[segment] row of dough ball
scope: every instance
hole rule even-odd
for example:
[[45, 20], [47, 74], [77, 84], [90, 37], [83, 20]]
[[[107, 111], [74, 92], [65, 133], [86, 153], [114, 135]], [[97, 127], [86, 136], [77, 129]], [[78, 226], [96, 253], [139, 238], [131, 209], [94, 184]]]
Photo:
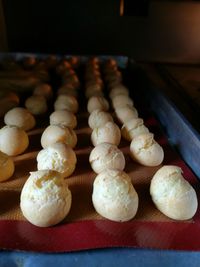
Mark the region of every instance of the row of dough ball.
[[[4, 117], [4, 121], [6, 125], [0, 129], [0, 164], [1, 168], [0, 177], [0, 181], [4, 181], [8, 179], [13, 175], [15, 168], [14, 162], [11, 156], [15, 156], [20, 154], [24, 152], [27, 148], [29, 144], [29, 140], [28, 136], [26, 132], [34, 127], [36, 123], [34, 116], [31, 114], [38, 114], [30, 111], [32, 110], [20, 107], [16, 107], [11, 109], [6, 113]], [[40, 97], [41, 93], [48, 95], [48, 92], [51, 92], [50, 87], [42, 86], [37, 86], [34, 91], [34, 97], [38, 97], [40, 103]], [[38, 100], [34, 104], [37, 109], [38, 107]], [[27, 103], [31, 104], [31, 100]], [[40, 104], [39, 109], [40, 111]], [[46, 101], [45, 104], [46, 106]]]
[[[20, 107], [15, 107], [7, 112], [4, 117], [4, 121], [6, 125], [0, 129], [0, 151], [6, 154], [1, 156], [6, 167], [4, 169], [2, 164], [2, 174], [0, 178], [2, 180], [6, 180], [12, 176], [14, 172], [14, 165], [13, 160], [10, 156], [16, 156], [24, 152], [28, 148], [29, 142], [29, 138], [26, 132], [34, 127], [36, 122], [34, 117], [27, 109]], [[5, 176], [3, 174], [5, 169]]]
[[92, 200], [94, 208], [101, 216], [114, 221], [126, 221], [132, 219], [136, 214], [138, 207], [138, 196], [131, 182], [130, 178], [123, 170], [125, 166], [125, 159], [123, 154], [117, 146], [119, 145], [121, 138], [120, 128], [115, 124], [111, 115], [108, 111], [109, 105], [107, 101], [104, 97], [95, 95], [89, 98], [87, 107], [90, 114], [88, 121], [90, 128], [92, 128], [91, 140], [95, 148], [90, 152], [89, 161], [93, 170], [98, 174], [94, 181], [93, 186]]
[[112, 102], [112, 105], [115, 111], [116, 116], [121, 124], [123, 124], [121, 129], [121, 133], [124, 138], [125, 139], [131, 142], [130, 147], [130, 154], [133, 159], [143, 165], [148, 166], [156, 166], [161, 164], [164, 158], [164, 152], [161, 146], [155, 141], [154, 136], [148, 129], [144, 124], [142, 119], [138, 117], [138, 113], [134, 106], [133, 100], [129, 97], [129, 93], [127, 88], [121, 83], [115, 85], [110, 87], [110, 91], [109, 95]]
[[[24, 216], [33, 224], [42, 227], [50, 226], [58, 223], [64, 219], [70, 211], [72, 200], [72, 196], [68, 187], [63, 178], [72, 173], [76, 163], [76, 156], [72, 149], [66, 143], [74, 147], [74, 142], [67, 141], [71, 139], [70, 135], [74, 136], [73, 128], [75, 128], [77, 124], [76, 116], [68, 110], [57, 110], [50, 115], [50, 126], [47, 127], [43, 133], [41, 139], [41, 143], [44, 149], [39, 152], [37, 156], [38, 166], [39, 171], [32, 172], [24, 186], [21, 195], [20, 206]], [[65, 70], [66, 65], [62, 64], [65, 66], [61, 66], [60, 71]]]
[[[77, 135], [73, 129], [77, 127], [77, 119], [73, 109], [70, 111], [67, 109], [58, 109], [51, 114], [49, 118], [50, 125], [46, 128], [42, 134], [41, 139], [41, 144], [43, 148], [38, 154], [37, 158], [38, 164], [38, 169], [52, 169], [61, 172], [64, 177], [68, 177], [74, 172], [77, 161], [75, 152], [73, 150], [77, 143]], [[65, 94], [59, 96], [74, 98], [78, 104], [76, 97]]]
[[70, 210], [72, 202], [72, 195], [64, 179], [72, 174], [75, 169], [77, 161], [76, 155], [72, 148], [74, 148], [77, 142], [77, 137], [75, 131], [73, 130], [77, 125], [77, 120], [75, 115], [70, 111], [66, 109], [56, 110], [49, 117], [50, 124], [44, 131], [41, 137], [41, 144], [43, 148], [38, 154], [36, 159], [38, 171], [32, 172], [24, 186], [21, 194], [20, 207], [25, 218], [33, 224], [42, 227], [48, 227], [56, 224], [63, 220], [68, 214]]

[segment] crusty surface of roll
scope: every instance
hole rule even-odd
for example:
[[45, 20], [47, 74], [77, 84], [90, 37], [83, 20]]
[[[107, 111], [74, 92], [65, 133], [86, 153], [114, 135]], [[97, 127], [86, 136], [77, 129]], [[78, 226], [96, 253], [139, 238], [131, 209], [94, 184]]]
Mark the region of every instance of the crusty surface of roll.
[[77, 160], [76, 155], [72, 148], [63, 143], [55, 143], [45, 148], [38, 153], [37, 158], [37, 163], [38, 170], [46, 170], [48, 169], [57, 171], [61, 173], [63, 177], [67, 177], [71, 175], [74, 171], [76, 166]]
[[46, 227], [54, 225], [62, 221], [66, 217], [70, 210], [71, 206], [72, 198], [71, 193], [64, 181], [62, 177], [58, 172], [50, 170], [39, 170], [41, 171], [31, 172], [31, 174], [25, 183], [21, 193], [20, 202], [20, 206], [23, 214], [26, 219], [33, 224], [40, 227]]
[[16, 126], [26, 131], [30, 130], [30, 129], [34, 128], [34, 127], [36, 123], [34, 116], [26, 109], [21, 107], [15, 107], [7, 112], [4, 117], [4, 121], [6, 125], [15, 126]]
[[75, 131], [68, 127], [66, 127], [59, 125], [49, 125], [44, 131], [41, 137], [41, 144], [43, 148], [44, 148], [58, 142], [61, 142], [66, 144], [73, 148], [76, 146], [77, 142], [77, 136], [75, 132]]
[[110, 121], [113, 122], [113, 118], [112, 118], [111, 114], [110, 114], [107, 112], [97, 109], [93, 111], [90, 115], [88, 121], [89, 126], [91, 129], [98, 128], [103, 126], [108, 122]]
[[128, 141], [132, 141], [135, 137], [139, 135], [148, 133], [149, 131], [147, 127], [143, 124], [143, 120], [140, 118], [134, 118], [124, 123], [121, 129], [121, 133], [125, 140], [126, 139]]
[[182, 175], [182, 170], [177, 166], [169, 165], [165, 165], [156, 172], [151, 181], [150, 189], [150, 193], [153, 201], [157, 208], [163, 213], [167, 216], [173, 219], [178, 220], [187, 220], [192, 218], [195, 214], [197, 210], [198, 205], [197, 196], [195, 191], [188, 181], [186, 181]]
[[117, 170], [113, 170], [109, 169], [102, 172], [96, 177], [94, 182], [93, 187], [92, 201], [96, 211], [101, 215], [106, 218], [110, 220], [117, 221], [127, 221], [132, 219], [136, 214], [138, 207], [138, 202], [139, 202], [137, 193], [132, 185], [130, 177], [124, 172]]
[[29, 140], [28, 136], [26, 132], [20, 128], [19, 128], [16, 126], [4, 126], [4, 127], [0, 129], [0, 150], [8, 155], [13, 156], [19, 155], [25, 151], [29, 144]]
[[109, 168], [110, 169], [114, 169], [123, 170], [125, 166], [125, 159], [123, 154], [121, 150], [117, 148], [117, 146], [107, 143], [103, 143], [98, 145], [91, 151], [89, 161], [93, 170], [97, 173], [99, 173]]
[[53, 125], [59, 125], [71, 128], [72, 129], [74, 129], [77, 125], [77, 120], [75, 115], [71, 112], [67, 110], [55, 110], [50, 116], [50, 124]]
[[118, 126], [113, 122], [108, 122], [103, 126], [98, 128], [94, 128], [93, 132], [92, 130], [91, 138], [92, 144], [95, 146], [102, 143], [108, 143], [113, 144], [117, 146], [119, 145], [121, 138], [121, 132]]
[[154, 139], [154, 135], [151, 133], [145, 133], [147, 134], [142, 134], [135, 137], [132, 141], [130, 145], [130, 154], [133, 159], [134, 160], [141, 164], [145, 166], [157, 166], [161, 164], [164, 158], [164, 153], [163, 149]]
[[109, 104], [107, 100], [103, 97], [99, 96], [94, 96], [90, 98], [89, 98], [88, 102], [87, 107], [88, 112], [91, 113], [95, 110], [97, 109], [101, 110], [106, 111], [109, 109]]

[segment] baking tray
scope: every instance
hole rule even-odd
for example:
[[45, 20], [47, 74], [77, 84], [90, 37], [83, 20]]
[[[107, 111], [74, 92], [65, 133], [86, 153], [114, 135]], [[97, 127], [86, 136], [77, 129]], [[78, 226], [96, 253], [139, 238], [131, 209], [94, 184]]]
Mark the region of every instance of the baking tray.
[[[53, 227], [45, 228], [36, 227], [25, 221], [18, 218], [7, 220], [0, 219], [0, 249], [19, 250], [45, 252], [65, 252], [99, 248], [118, 247], [152, 248], [163, 249], [200, 250], [200, 225], [199, 221], [200, 217], [199, 209], [193, 220], [186, 222], [178, 222], [159, 216], [154, 215], [150, 221], [146, 216], [141, 216], [141, 212], [137, 218], [125, 223], [118, 223], [103, 219], [96, 216], [86, 220], [75, 220], [72, 215], [72, 220]], [[169, 145], [169, 141], [163, 132], [157, 120], [153, 114], [149, 109], [143, 108], [138, 97], [138, 108], [140, 113], [145, 119], [145, 124], [155, 133], [157, 141], [165, 147], [166, 157], [165, 164], [170, 164], [179, 165], [184, 170], [184, 174], [196, 189], [199, 199], [199, 183], [197, 180], [198, 172], [198, 168], [194, 167], [198, 164], [197, 154], [191, 154], [197, 145], [196, 153], [198, 153], [200, 140], [198, 134], [192, 129], [190, 125], [168, 99], [166, 98], [150, 85], [142, 94], [147, 96], [147, 101], [161, 120], [171, 141], [173, 136], [183, 141], [182, 137], [182, 133], [186, 134], [188, 139], [190, 136], [191, 141], [184, 144], [188, 149], [189, 154], [194, 156], [191, 161], [187, 160], [187, 155], [182, 154], [185, 158], [185, 163], [173, 148]], [[131, 93], [134, 97], [140, 94], [144, 88], [141, 83], [141, 88], [137, 89], [134, 85], [134, 76], [137, 72], [137, 65], [126, 57], [114, 57], [125, 76], [128, 75], [128, 84]], [[85, 158], [80, 156], [79, 167], [75, 175], [79, 174], [87, 165]], [[148, 193], [148, 184], [144, 183], [144, 188], [140, 188], [140, 184], [134, 186], [141, 194]], [[175, 122], [180, 120], [180, 126], [185, 126], [178, 131], [172, 130], [172, 118]], [[146, 175], [150, 179], [157, 168], [148, 168]], [[152, 208], [150, 197], [147, 197], [144, 207], [147, 211], [149, 204]], [[120, 146], [126, 154], [128, 144], [124, 143]], [[10, 54], [18, 59], [22, 58], [25, 54]], [[133, 163], [131, 161], [125, 171], [132, 173], [131, 167]], [[101, 56], [101, 62], [110, 56]], [[95, 175], [90, 171], [90, 178], [94, 179]], [[197, 175], [195, 175], [187, 165], [188, 163]], [[80, 58], [83, 62], [88, 58], [85, 56]], [[140, 173], [140, 168], [136, 169], [138, 177]], [[154, 108], [154, 106], [158, 107], [159, 102], [162, 108]], [[10, 56], [10, 55], [1, 55], [1, 57]], [[91, 186], [90, 190], [85, 192], [91, 193]], [[154, 208], [155, 213], [159, 212]], [[163, 117], [159, 117], [160, 112]], [[11, 194], [9, 198], [14, 198]], [[42, 58], [46, 55], [40, 55]], [[20, 195], [18, 194], [16, 201]], [[81, 193], [78, 190], [77, 194]], [[179, 149], [180, 153], [183, 151]]]

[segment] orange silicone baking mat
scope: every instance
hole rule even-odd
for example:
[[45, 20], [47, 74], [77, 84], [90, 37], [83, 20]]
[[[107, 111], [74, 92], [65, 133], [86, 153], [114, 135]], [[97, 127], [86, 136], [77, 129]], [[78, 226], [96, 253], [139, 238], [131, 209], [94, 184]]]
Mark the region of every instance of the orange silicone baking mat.
[[[0, 201], [1, 205], [0, 218], [0, 247], [6, 249], [17, 249], [50, 252], [70, 251], [103, 247], [121, 246], [171, 248], [179, 248], [181, 243], [178, 240], [179, 247], [174, 246], [169, 241], [175, 232], [179, 234], [191, 227], [193, 233], [196, 226], [200, 227], [199, 223], [199, 209], [192, 221], [177, 222], [168, 218], [156, 209], [151, 199], [149, 192], [150, 181], [154, 173], [162, 166], [154, 167], [146, 167], [133, 162], [129, 155], [129, 143], [122, 139], [119, 147], [124, 153], [126, 160], [126, 164], [125, 171], [130, 175], [133, 184], [139, 196], [139, 208], [136, 217], [129, 222], [121, 223], [112, 222], [104, 218], [97, 214], [93, 207], [91, 199], [92, 191], [92, 185], [96, 175], [92, 170], [89, 163], [89, 154], [93, 147], [90, 141], [91, 130], [87, 127], [87, 113], [78, 116], [78, 127], [76, 131], [78, 139], [78, 143], [75, 149], [77, 157], [77, 164], [75, 172], [66, 180], [72, 193], [72, 206], [69, 215], [60, 224], [53, 227], [41, 228], [32, 225], [25, 220], [20, 210], [19, 203], [21, 190], [30, 172], [36, 170], [36, 155], [41, 148], [40, 141], [41, 134], [45, 128], [36, 128], [29, 131], [30, 145], [28, 149], [24, 154], [14, 157], [16, 168], [15, 172], [12, 178], [7, 181], [0, 184]], [[183, 169], [185, 177], [193, 186], [199, 196], [199, 183], [193, 174], [177, 154], [170, 146], [162, 133], [156, 120], [150, 115], [145, 119], [145, 123], [149, 130], [154, 132], [156, 140], [164, 147], [165, 157], [163, 164], [171, 164], [180, 166]], [[135, 234], [140, 237], [138, 242], [135, 237]], [[173, 240], [174, 245], [177, 243]], [[46, 122], [48, 126], [48, 118]]]

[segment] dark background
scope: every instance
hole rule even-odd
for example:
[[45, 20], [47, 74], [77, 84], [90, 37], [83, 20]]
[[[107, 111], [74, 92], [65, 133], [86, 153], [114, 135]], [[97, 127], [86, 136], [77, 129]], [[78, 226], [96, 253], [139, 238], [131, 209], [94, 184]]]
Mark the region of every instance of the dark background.
[[131, 0], [125, 3], [125, 16], [120, 17], [119, 13], [120, 7], [120, 0], [59, 0], [55, 1], [39, 0], [20, 0], [16, 1], [10, 0], [4, 0], [3, 3], [7, 32], [8, 46], [10, 51], [55, 53], [74, 54], [120, 54], [129, 56], [138, 60], [153, 61], [182, 62], [200, 62], [200, 2], [194, 1], [161, 1]]

